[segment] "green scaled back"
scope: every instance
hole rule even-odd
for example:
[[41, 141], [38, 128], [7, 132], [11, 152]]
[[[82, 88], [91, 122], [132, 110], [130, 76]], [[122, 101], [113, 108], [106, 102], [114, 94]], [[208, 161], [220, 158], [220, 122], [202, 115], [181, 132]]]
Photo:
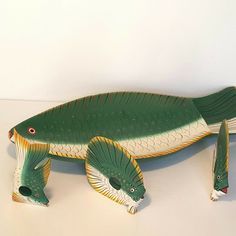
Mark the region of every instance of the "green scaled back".
[[229, 184], [228, 183], [228, 172], [229, 152], [229, 134], [227, 122], [228, 121], [224, 120], [221, 125], [219, 133], [217, 142], [215, 158], [214, 177], [214, 189], [218, 191], [227, 188]]
[[[201, 118], [201, 115], [194, 105], [192, 99], [144, 93], [128, 92], [115, 92], [86, 97], [69, 102], [51, 109], [28, 119], [18, 124], [15, 128], [22, 136], [28, 139], [46, 143], [79, 144], [88, 144], [92, 138], [98, 136], [107, 137], [115, 141], [140, 137], [158, 134], [169, 131], [193, 122]], [[30, 127], [35, 130], [34, 135], [29, 132]]]
[[88, 146], [87, 158], [86, 163], [86, 169], [89, 182], [97, 191], [117, 202], [126, 205], [127, 197], [122, 198], [119, 191], [121, 191], [126, 194], [136, 202], [143, 198], [145, 191], [143, 184], [143, 176], [141, 171], [137, 163], [126, 150], [116, 143], [111, 140], [101, 137], [96, 137], [91, 140]]

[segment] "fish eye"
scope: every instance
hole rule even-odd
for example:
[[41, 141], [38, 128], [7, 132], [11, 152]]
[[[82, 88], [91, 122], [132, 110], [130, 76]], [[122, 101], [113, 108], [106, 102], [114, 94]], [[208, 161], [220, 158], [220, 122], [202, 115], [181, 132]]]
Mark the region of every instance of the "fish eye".
[[19, 189], [20, 194], [24, 196], [31, 196], [32, 194], [32, 193], [31, 189], [25, 186], [20, 186]]
[[132, 193], [136, 190], [134, 188], [130, 188], [130, 192]]
[[34, 128], [30, 127], [29, 129], [28, 127], [28, 132], [33, 135], [37, 132], [36, 131]]

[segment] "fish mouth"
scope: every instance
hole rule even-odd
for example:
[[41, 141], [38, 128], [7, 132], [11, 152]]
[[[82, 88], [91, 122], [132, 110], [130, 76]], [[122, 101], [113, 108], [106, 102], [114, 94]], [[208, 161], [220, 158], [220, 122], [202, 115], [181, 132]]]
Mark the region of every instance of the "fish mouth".
[[226, 194], [227, 194], [228, 190], [228, 187], [226, 187], [221, 189], [220, 190], [220, 191]]
[[14, 137], [14, 135], [13, 137], [14, 133], [12, 128], [8, 133], [8, 137], [11, 142], [14, 143], [14, 139], [13, 141]]
[[128, 212], [131, 214], [135, 214], [137, 211], [137, 207], [133, 206], [128, 206]]
[[127, 206], [128, 207], [127, 210], [130, 214], [135, 214], [137, 211], [137, 209], [141, 202], [142, 202], [144, 198], [142, 197], [141, 199], [136, 202], [134, 201]]

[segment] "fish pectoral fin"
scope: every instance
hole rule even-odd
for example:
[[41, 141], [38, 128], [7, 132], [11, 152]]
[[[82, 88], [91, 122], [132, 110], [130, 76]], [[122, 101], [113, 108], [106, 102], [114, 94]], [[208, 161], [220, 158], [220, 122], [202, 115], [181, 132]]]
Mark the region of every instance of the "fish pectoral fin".
[[43, 167], [45, 165], [46, 165], [49, 159], [47, 156], [48, 156], [50, 145], [48, 144], [40, 144], [37, 143], [33, 144], [29, 144], [28, 151], [27, 149], [26, 157], [28, 168], [33, 169], [31, 170], [36, 170]]
[[93, 188], [100, 193], [119, 203], [127, 206], [134, 205], [142, 199], [145, 191], [143, 184], [143, 176], [140, 168], [134, 158], [130, 155], [128, 151], [123, 148], [120, 144], [109, 139], [102, 137], [94, 137], [90, 142], [88, 146], [87, 156], [86, 161], [86, 170], [88, 181]]
[[40, 178], [43, 178], [44, 185], [48, 184], [47, 183], [50, 172], [51, 166], [51, 159], [48, 158], [48, 156], [50, 145], [48, 144], [30, 144], [29, 149], [27, 153], [27, 158], [28, 156], [27, 162], [28, 168], [30, 171], [31, 169], [34, 174], [34, 175], [38, 175], [42, 177]]

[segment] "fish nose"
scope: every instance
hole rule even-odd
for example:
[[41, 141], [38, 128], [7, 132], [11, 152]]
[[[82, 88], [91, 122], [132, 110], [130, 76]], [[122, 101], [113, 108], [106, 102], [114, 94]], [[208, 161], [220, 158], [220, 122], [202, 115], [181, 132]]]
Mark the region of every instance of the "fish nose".
[[144, 199], [144, 195], [140, 198], [143, 199]]

